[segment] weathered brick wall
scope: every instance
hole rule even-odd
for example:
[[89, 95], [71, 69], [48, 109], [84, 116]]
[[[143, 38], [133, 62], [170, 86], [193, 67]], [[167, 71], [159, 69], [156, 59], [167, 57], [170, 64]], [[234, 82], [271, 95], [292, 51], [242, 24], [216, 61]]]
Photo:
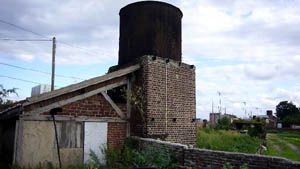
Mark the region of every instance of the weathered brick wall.
[[133, 137], [133, 139], [138, 140], [140, 148], [149, 145], [156, 145], [162, 148], [167, 149], [174, 155], [181, 165], [188, 169], [221, 169], [226, 162], [228, 162], [236, 168], [239, 168], [242, 164], [246, 163], [249, 169], [300, 169], [300, 163], [283, 158], [277, 157], [266, 156], [251, 154], [237, 153], [218, 151], [208, 150], [204, 149], [190, 148], [185, 145], [156, 140], [147, 138], [141, 138]]
[[[114, 109], [112, 107], [106, 100], [102, 94], [98, 94], [72, 103], [62, 106], [63, 111], [58, 113], [58, 115], [63, 115], [76, 116], [74, 117], [81, 116], [100, 117], [118, 117], [118, 115]], [[47, 112], [43, 114], [49, 114], [49, 112]]]
[[185, 159], [184, 159], [186, 167], [191, 167], [196, 169], [209, 168], [216, 169], [221, 168], [227, 161], [236, 168], [238, 168], [245, 163], [251, 169], [300, 169], [300, 163], [297, 163], [284, 158], [266, 156], [250, 154], [238, 153], [227, 152], [217, 151], [198, 149], [186, 149], [185, 152]]
[[147, 137], [158, 137], [166, 135], [165, 139], [176, 143], [191, 144], [195, 144], [195, 124], [193, 121], [196, 117], [195, 82], [195, 69], [193, 66], [178, 62], [173, 61], [151, 56], [143, 56], [141, 60], [141, 76], [136, 78], [143, 80], [143, 89], [145, 93], [146, 105], [146, 129]]
[[126, 131], [127, 133], [127, 123], [123, 123], [119, 122], [120, 123], [114, 122], [109, 122], [108, 125], [108, 133], [107, 138], [108, 146], [110, 146], [116, 148], [120, 148], [123, 144], [127, 136]]

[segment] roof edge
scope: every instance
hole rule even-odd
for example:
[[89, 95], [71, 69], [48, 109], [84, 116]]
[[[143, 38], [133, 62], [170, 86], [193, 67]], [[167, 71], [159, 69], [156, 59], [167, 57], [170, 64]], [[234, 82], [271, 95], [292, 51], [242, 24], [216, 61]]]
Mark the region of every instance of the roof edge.
[[141, 65], [137, 64], [106, 74], [102, 76], [95, 77], [88, 80], [87, 80], [74, 84], [55, 90], [50, 92], [44, 93], [40, 95], [27, 98], [26, 99], [27, 103], [26, 101], [23, 105], [25, 106], [39, 102], [45, 100], [62, 95], [66, 93], [72, 92], [89, 86], [99, 83], [109, 80], [126, 75], [135, 71], [139, 69]]

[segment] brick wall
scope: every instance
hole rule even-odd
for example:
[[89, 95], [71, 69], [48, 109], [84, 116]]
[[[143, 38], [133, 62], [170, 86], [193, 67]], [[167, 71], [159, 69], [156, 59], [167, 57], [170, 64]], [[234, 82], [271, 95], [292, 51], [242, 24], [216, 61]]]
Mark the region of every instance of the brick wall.
[[250, 169], [300, 169], [300, 163], [283, 158], [277, 157], [266, 156], [251, 154], [237, 153], [218, 151], [208, 150], [204, 149], [190, 148], [186, 145], [170, 143], [170, 142], [156, 140], [147, 138], [142, 138], [132, 137], [139, 142], [140, 149], [148, 145], [156, 145], [161, 148], [167, 149], [178, 160], [180, 165], [187, 169], [221, 169], [224, 164], [228, 162], [236, 168], [239, 168], [242, 164], [246, 163]]
[[142, 81], [142, 84], [146, 101], [146, 120], [145, 124], [146, 134], [147, 137], [161, 137], [168, 136], [164, 139], [166, 140], [178, 143], [189, 144], [195, 144], [195, 124], [192, 120], [196, 118], [195, 83], [195, 69], [193, 66], [171, 60], [168, 60], [157, 57], [149, 56], [143, 56], [141, 60], [141, 66], [142, 68], [137, 79]]
[[108, 146], [110, 146], [116, 148], [120, 148], [123, 144], [127, 136], [126, 134], [127, 128], [127, 123], [123, 123], [119, 122], [120, 123], [114, 122], [109, 122], [108, 125], [108, 133], [107, 138]]
[[[105, 99], [102, 95], [103, 94], [99, 94], [84, 99], [79, 101], [74, 102], [66, 105], [62, 107], [64, 111], [57, 114], [60, 115], [73, 116], [75, 117], [79, 116], [100, 117], [118, 117], [118, 115], [108, 102]], [[109, 122], [108, 125], [107, 140], [108, 146], [114, 147], [117, 148], [122, 146], [125, 139], [127, 135], [127, 123], [125, 122]], [[125, 112], [126, 112], [126, 106], [120, 104], [120, 108]], [[43, 114], [48, 114], [48, 112], [47, 112]]]
[[[98, 94], [72, 103], [62, 106], [63, 111], [58, 113], [58, 115], [63, 115], [76, 116], [74, 117], [81, 116], [100, 117], [118, 117], [118, 115], [112, 107], [106, 100], [102, 94]], [[49, 114], [49, 112], [47, 112], [43, 114]]]

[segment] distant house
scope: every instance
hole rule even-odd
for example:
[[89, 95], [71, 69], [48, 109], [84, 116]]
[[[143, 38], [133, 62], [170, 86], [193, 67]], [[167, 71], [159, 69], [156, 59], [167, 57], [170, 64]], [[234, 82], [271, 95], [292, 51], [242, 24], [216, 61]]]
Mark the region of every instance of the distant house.
[[199, 128], [206, 128], [208, 124], [207, 120], [205, 119], [198, 118], [196, 119], [195, 120], [197, 130]]
[[253, 118], [258, 118], [263, 119], [266, 123], [266, 127], [269, 128], [276, 128], [277, 126], [277, 117], [274, 116], [272, 110], [267, 110], [266, 113], [266, 115], [261, 115], [253, 116]]
[[231, 119], [231, 123], [233, 120], [233, 119], [238, 118], [234, 115], [229, 114], [215, 113], [210, 113], [209, 124], [213, 127], [215, 127], [217, 124], [219, 119], [224, 118], [222, 117], [227, 117]]

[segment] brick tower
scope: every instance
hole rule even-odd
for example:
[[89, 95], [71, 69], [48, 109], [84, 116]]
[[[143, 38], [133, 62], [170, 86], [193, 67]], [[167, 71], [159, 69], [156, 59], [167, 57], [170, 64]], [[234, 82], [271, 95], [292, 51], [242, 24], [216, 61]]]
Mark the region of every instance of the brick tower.
[[196, 116], [195, 87], [195, 66], [182, 63], [181, 56], [181, 26], [182, 12], [176, 7], [167, 3], [152, 1], [144, 1], [127, 5], [120, 10], [120, 26], [119, 61], [117, 67], [121, 68], [134, 63], [140, 63], [141, 67], [139, 71], [132, 75], [131, 96], [135, 105], [131, 108], [130, 121], [131, 135], [135, 135], [145, 137], [158, 138], [173, 142], [187, 144], [195, 144], [195, 125], [194, 120]]

